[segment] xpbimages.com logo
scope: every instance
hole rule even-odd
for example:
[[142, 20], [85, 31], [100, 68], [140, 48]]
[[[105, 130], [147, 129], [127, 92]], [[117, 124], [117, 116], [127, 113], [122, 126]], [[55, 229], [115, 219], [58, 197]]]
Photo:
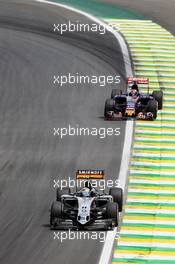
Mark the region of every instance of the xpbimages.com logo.
[[120, 84], [121, 80], [121, 77], [117, 75], [113, 76], [111, 75], [105, 76], [107, 75], [100, 75], [98, 76], [94, 75], [88, 76], [90, 75], [83, 75], [79, 73], [72, 74], [70, 73], [66, 73], [68, 74], [60, 75], [54, 75], [53, 78], [53, 84], [58, 86], [61, 87], [65, 86], [65, 85], [69, 84], [73, 85], [74, 84], [78, 85], [79, 84], [84, 85], [82, 84], [89, 85], [98, 85], [102, 87], [103, 87], [109, 84]]
[[111, 31], [111, 30], [120, 31], [120, 28], [117, 26], [111, 23], [112, 24], [96, 23], [82, 23], [78, 21], [74, 22], [71, 22], [69, 19], [68, 23], [58, 24], [53, 24], [53, 30], [54, 32], [59, 34], [62, 35], [67, 32], [81, 32], [85, 33], [92, 32], [96, 32], [101, 35], [105, 35], [108, 30]]
[[[71, 240], [69, 241], [82, 240], [95, 240], [101, 242], [99, 243], [104, 243], [106, 239], [107, 235], [107, 232], [101, 232], [91, 231], [93, 232], [85, 231], [71, 231], [70, 228], [67, 232], [65, 231], [53, 232], [53, 239], [55, 240], [59, 240], [62, 244], [64, 241]], [[112, 232], [108, 232], [108, 234], [109, 242], [111, 238], [112, 240], [113, 235]], [[119, 236], [119, 233], [116, 233], [116, 238], [120, 237]]]
[[[61, 178], [55, 179], [53, 181], [53, 187], [55, 188], [59, 188], [62, 190], [65, 188], [77, 189], [81, 189], [87, 186], [87, 181], [83, 179], [79, 180], [75, 180], [70, 177], [66, 178], [68, 179], [59, 179]], [[116, 180], [110, 179], [102, 179], [98, 180], [94, 179], [91, 179], [90, 183], [91, 187], [100, 190], [98, 191], [103, 191], [110, 188], [115, 188], [120, 186], [120, 182], [119, 179], [114, 179]]]
[[92, 136], [96, 137], [100, 139], [105, 139], [106, 137], [115, 136], [119, 136], [120, 134], [120, 128], [104, 128], [106, 127], [97, 128], [93, 127], [93, 128], [84, 127], [80, 127], [79, 125], [74, 126], [68, 125], [68, 127], [60, 128], [54, 128], [53, 131], [53, 135], [61, 138], [62, 139], [66, 137], [67, 136], [75, 137], [80, 136]]

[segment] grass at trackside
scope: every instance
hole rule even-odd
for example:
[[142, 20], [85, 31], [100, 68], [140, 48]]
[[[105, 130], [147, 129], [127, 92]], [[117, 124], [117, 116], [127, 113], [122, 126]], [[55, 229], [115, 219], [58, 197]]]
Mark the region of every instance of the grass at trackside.
[[48, 1], [55, 2], [65, 4], [75, 7], [84, 11], [86, 11], [94, 15], [95, 16], [102, 18], [111, 19], [115, 18], [122, 19], [144, 19], [144, 17], [140, 15], [141, 14], [129, 10], [120, 6], [111, 4], [98, 2], [98, 0], [50, 0]]

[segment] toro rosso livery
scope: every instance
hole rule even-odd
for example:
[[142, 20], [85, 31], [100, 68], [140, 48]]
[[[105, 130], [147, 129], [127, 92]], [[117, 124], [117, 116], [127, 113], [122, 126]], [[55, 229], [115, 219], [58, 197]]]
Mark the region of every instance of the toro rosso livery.
[[[163, 95], [162, 91], [153, 91], [152, 94], [149, 94], [149, 79], [147, 78], [128, 78], [127, 81], [127, 87], [128, 92], [126, 93], [119, 92], [117, 89], [113, 89], [111, 94], [111, 98], [106, 100], [105, 106], [104, 113], [105, 118], [109, 120], [132, 118], [140, 119], [145, 120], [152, 120], [156, 119], [157, 115], [157, 111], [162, 109], [163, 101]], [[148, 85], [148, 89], [147, 94], [141, 94], [139, 91], [138, 84], [141, 84]]]
[[118, 226], [119, 218], [119, 214], [122, 210], [123, 198], [123, 192], [121, 188], [110, 188], [108, 194], [100, 191], [92, 187], [91, 179], [104, 179], [104, 170], [78, 170], [76, 176], [77, 180], [84, 179], [84, 186], [82, 189], [71, 192], [70, 188], [57, 189], [57, 194], [56, 201], [52, 203], [50, 214], [50, 223], [51, 229], [65, 229], [69, 228], [82, 229], [98, 228], [103, 229], [111, 229], [115, 226]]

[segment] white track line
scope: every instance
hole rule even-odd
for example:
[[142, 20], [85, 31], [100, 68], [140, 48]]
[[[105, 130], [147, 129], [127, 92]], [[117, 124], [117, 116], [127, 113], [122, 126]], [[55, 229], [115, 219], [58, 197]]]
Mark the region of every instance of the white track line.
[[[64, 8], [71, 11], [78, 13], [92, 20], [98, 24], [102, 25], [110, 32], [115, 36], [117, 40], [120, 45], [125, 65], [126, 72], [128, 77], [132, 77], [133, 73], [131, 64], [130, 57], [127, 45], [121, 34], [113, 29], [112, 27], [110, 28], [107, 24], [93, 16], [85, 12], [69, 6], [67, 5], [52, 2], [43, 0], [36, 0], [34, 1], [39, 2], [45, 4], [52, 5]], [[123, 151], [121, 163], [119, 176], [120, 184], [123, 189], [125, 188], [126, 180], [126, 179], [128, 175], [128, 169], [130, 156], [130, 152], [132, 143], [133, 127], [133, 122], [127, 122], [125, 130], [125, 138]], [[109, 264], [111, 260], [112, 250], [116, 233], [117, 229], [112, 230], [114, 231], [108, 232], [107, 231], [107, 236], [105, 241], [100, 259], [99, 264]]]

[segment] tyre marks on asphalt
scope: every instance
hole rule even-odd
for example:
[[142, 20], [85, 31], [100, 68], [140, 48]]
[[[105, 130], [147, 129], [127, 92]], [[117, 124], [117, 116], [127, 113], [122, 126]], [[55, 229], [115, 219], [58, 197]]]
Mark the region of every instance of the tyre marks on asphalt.
[[[149, 20], [107, 20], [120, 27], [129, 45], [133, 61], [136, 77], [148, 77], [150, 80], [150, 93], [153, 90], [162, 90], [164, 94], [164, 103], [163, 110], [159, 111], [158, 116], [156, 121], [152, 122], [137, 121], [135, 127], [134, 139], [130, 166], [129, 172], [128, 196], [125, 206], [125, 210], [119, 240], [116, 241], [112, 263], [146, 263], [150, 264], [175, 263], [175, 158], [175, 59], [175, 38], [165, 29]], [[146, 93], [148, 88], [142, 85], [141, 90]]]

